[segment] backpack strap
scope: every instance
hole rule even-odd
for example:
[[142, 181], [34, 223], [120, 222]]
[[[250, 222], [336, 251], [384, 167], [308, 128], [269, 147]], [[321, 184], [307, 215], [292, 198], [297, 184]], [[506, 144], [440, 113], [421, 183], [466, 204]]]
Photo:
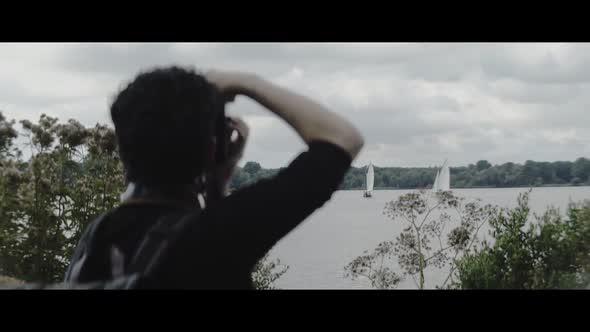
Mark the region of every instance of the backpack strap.
[[[174, 202], [137, 198], [133, 198], [123, 203], [120, 207], [130, 205], [161, 205], [179, 208], [181, 209], [164, 216], [148, 231], [135, 253], [127, 271], [123, 274], [116, 273], [113, 277], [121, 282], [109, 285], [114, 288], [140, 288], [140, 280], [143, 288], [145, 275], [150, 273], [161, 260], [169, 247], [180, 236], [180, 232], [200, 215], [201, 209], [190, 209], [185, 205], [179, 205]], [[98, 269], [112, 270], [112, 258], [108, 251], [110, 248], [99, 245], [101, 239], [102, 227], [111, 214], [119, 208], [119, 207], [101, 215], [91, 223], [81, 237], [64, 278], [64, 282], [77, 284], [81, 283], [85, 284], [82, 288], [90, 286], [86, 284], [91, 279], [86, 276], [96, 276]], [[110, 261], [102, 263], [100, 267], [95, 266], [98, 259], [108, 257]], [[93, 283], [98, 288], [102, 287], [100, 283]], [[108, 282], [104, 287], [109, 287]], [[91, 265], [86, 262], [93, 262]]]
[[130, 264], [129, 272], [149, 276], [157, 265], [161, 262], [168, 250], [171, 244], [176, 242], [177, 240], [189, 224], [194, 222], [200, 216], [201, 210], [197, 209], [187, 214], [186, 211], [172, 213], [160, 219], [147, 233], [137, 250]]
[[96, 250], [93, 246], [97, 239], [99, 232], [105, 220], [109, 217], [111, 212], [107, 212], [102, 214], [90, 224], [86, 231], [84, 232], [79, 241], [73, 256], [72, 257], [71, 262], [65, 274], [64, 279], [65, 282], [79, 282], [85, 279], [86, 274], [92, 274], [92, 271], [88, 271], [88, 264], [84, 264], [88, 261], [92, 261], [97, 254]]

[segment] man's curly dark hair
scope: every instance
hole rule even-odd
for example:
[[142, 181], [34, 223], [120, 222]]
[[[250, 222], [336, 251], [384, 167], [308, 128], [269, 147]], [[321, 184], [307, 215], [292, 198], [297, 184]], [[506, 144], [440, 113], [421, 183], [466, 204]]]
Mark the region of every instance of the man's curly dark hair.
[[185, 184], [193, 182], [195, 178], [205, 171], [207, 160], [207, 154], [211, 146], [215, 114], [215, 87], [202, 76], [191, 69], [185, 69], [174, 66], [165, 68], [159, 68], [141, 73], [116, 96], [110, 110], [115, 127], [121, 159], [125, 167], [128, 181], [159, 185], [166, 184]]

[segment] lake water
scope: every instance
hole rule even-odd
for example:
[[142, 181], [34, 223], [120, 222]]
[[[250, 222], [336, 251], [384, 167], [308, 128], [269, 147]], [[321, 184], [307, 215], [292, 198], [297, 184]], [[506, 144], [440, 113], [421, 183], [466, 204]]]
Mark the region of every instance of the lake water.
[[[275, 246], [270, 253], [270, 258], [279, 258], [282, 263], [289, 265], [289, 270], [276, 283], [277, 287], [287, 289], [356, 289], [371, 288], [366, 280], [351, 280], [344, 277], [344, 266], [367, 250], [372, 250], [380, 242], [394, 239], [405, 225], [400, 221], [393, 221], [382, 214], [386, 202], [397, 199], [401, 195], [412, 190], [384, 190], [375, 192], [372, 199], [364, 199], [362, 191], [337, 191], [326, 205], [318, 210], [296, 229]], [[590, 187], [544, 187], [532, 189], [529, 203], [532, 211], [540, 214], [544, 212], [548, 206], [554, 206], [564, 212], [569, 202], [590, 199]], [[483, 204], [491, 204], [503, 207], [514, 207], [519, 194], [528, 188], [493, 188], [491, 189], [457, 189], [452, 191], [457, 195], [469, 199], [480, 198]], [[427, 281], [432, 280], [438, 284], [447, 274], [439, 270], [432, 270], [427, 273]], [[398, 288], [415, 288], [414, 282], [408, 278], [400, 284]], [[427, 282], [427, 288], [435, 285]]]

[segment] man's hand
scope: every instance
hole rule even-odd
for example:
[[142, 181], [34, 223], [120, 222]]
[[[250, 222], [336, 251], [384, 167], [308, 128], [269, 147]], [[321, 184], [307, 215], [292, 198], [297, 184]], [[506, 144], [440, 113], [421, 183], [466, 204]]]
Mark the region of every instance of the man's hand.
[[226, 102], [230, 102], [234, 101], [236, 95], [247, 93], [247, 86], [254, 80], [256, 76], [250, 73], [233, 71], [225, 71], [211, 70], [206, 73], [205, 77], [209, 83], [213, 84], [224, 96]]
[[214, 190], [223, 193], [227, 187], [230, 180], [238, 163], [242, 157], [243, 153], [249, 134], [249, 129], [246, 123], [242, 119], [235, 117], [230, 117], [229, 125], [231, 130], [230, 131], [228, 150], [228, 159], [222, 164], [217, 166], [210, 180], [212, 181], [211, 185], [215, 187]]
[[230, 122], [229, 123], [230, 129], [230, 133], [228, 151], [228, 158], [226, 162], [221, 166], [233, 171], [233, 170], [241, 158], [242, 158], [244, 149], [249, 135], [249, 128], [245, 122], [241, 118], [235, 117], [230, 117]]

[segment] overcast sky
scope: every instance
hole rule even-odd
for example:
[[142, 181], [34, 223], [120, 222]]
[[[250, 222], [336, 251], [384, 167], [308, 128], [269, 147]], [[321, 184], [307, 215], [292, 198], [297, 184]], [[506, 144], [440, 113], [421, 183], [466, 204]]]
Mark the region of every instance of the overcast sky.
[[[378, 166], [428, 166], [440, 164], [447, 157], [452, 166], [465, 165], [484, 158], [495, 164], [512, 161], [521, 163], [527, 160], [572, 160], [590, 153], [590, 44], [432, 44], [396, 43], [374, 44], [227, 43], [211, 44], [0, 44], [0, 108], [8, 118], [36, 120], [42, 112], [65, 120], [73, 117], [89, 127], [97, 122], [112, 124], [108, 116], [108, 106], [114, 93], [142, 69], [173, 64], [191, 66], [201, 70], [213, 68], [253, 71], [272, 81], [312, 97], [353, 121], [365, 135], [365, 149], [354, 163], [357, 167], [371, 161]], [[251, 139], [246, 149], [245, 160], [257, 160], [265, 167], [285, 166], [304, 146], [291, 129], [253, 102], [242, 97], [229, 107], [231, 114], [243, 116], [251, 128]]]

